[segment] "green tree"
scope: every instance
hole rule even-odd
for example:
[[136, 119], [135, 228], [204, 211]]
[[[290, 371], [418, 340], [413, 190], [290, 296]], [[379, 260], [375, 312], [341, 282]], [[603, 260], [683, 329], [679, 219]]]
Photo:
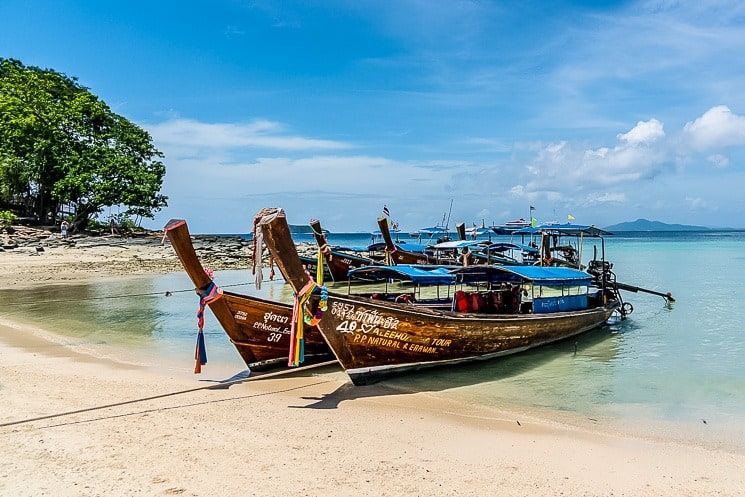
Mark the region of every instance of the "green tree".
[[125, 118], [112, 112], [108, 106], [75, 80], [52, 70], [25, 66], [17, 60], [0, 58], [0, 198], [7, 202], [15, 200], [24, 204], [43, 222], [54, 220], [61, 204], [69, 204], [75, 207], [74, 228], [84, 228], [91, 219], [108, 206], [124, 206], [127, 214], [152, 218], [156, 212], [167, 205], [167, 197], [159, 193], [166, 168], [160, 160], [164, 155], [154, 147], [149, 134]]

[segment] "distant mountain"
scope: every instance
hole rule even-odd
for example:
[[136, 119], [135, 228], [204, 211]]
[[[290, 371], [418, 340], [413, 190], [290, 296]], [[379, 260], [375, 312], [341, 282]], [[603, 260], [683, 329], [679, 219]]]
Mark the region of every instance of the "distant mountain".
[[669, 224], [657, 221], [652, 221], [644, 219], [638, 219], [633, 222], [625, 222], [603, 228], [609, 231], [705, 231], [710, 230], [713, 228], [699, 226], [676, 224]]
[[[289, 225], [289, 229], [291, 234], [313, 234], [313, 228], [309, 225]], [[324, 234], [329, 234], [329, 230], [323, 229]]]
[[313, 233], [312, 228], [308, 225], [288, 225], [291, 234], [311, 234]]

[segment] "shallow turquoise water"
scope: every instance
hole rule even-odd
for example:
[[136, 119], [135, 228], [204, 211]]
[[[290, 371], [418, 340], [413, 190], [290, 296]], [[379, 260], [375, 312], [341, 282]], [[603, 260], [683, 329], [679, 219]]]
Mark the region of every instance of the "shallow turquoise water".
[[[551, 409], [588, 419], [648, 427], [654, 432], [676, 432], [676, 436], [699, 439], [717, 445], [745, 448], [745, 336], [741, 317], [745, 302], [745, 233], [709, 233], [631, 234], [606, 238], [606, 251], [620, 282], [674, 294], [676, 302], [667, 306], [662, 298], [642, 293], [623, 292], [625, 299], [634, 305], [634, 312], [625, 320], [570, 340], [501, 359], [416, 373], [389, 380], [392, 387], [403, 391], [424, 390], [464, 402], [506, 408]], [[62, 335], [66, 345], [83, 350], [114, 353], [120, 348], [130, 353], [126, 360], [185, 374], [192, 373], [198, 300], [185, 273], [137, 278], [102, 283], [53, 286], [24, 291], [0, 290], [4, 304], [0, 319], [26, 322]], [[208, 359], [203, 375], [238, 372], [246, 367], [208, 310], [205, 325]], [[217, 284], [235, 291], [257, 294], [249, 270], [217, 272]], [[264, 283], [260, 296], [286, 301], [292, 298], [288, 287], [280, 281]], [[329, 242], [361, 245], [369, 242], [369, 235], [348, 235]], [[586, 250], [584, 260], [592, 253]]]

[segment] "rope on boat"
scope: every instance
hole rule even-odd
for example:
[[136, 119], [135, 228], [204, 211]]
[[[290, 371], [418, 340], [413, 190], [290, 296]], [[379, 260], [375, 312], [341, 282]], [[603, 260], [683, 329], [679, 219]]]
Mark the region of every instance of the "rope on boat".
[[218, 389], [223, 389], [236, 384], [263, 379], [281, 376], [339, 363], [335, 360], [269, 373], [249, 377], [225, 382], [173, 392], [108, 404], [47, 415], [8, 422], [0, 423], [0, 427], [5, 427], [12, 426], [77, 414], [142, 402], [184, 394], [203, 390]]
[[[30, 305], [44, 303], [60, 303], [86, 301], [101, 300], [126, 298], [154, 296], [170, 296], [179, 293], [193, 292], [196, 290], [192, 288], [191, 289], [173, 290], [169, 290], [157, 292], [143, 293], [130, 293], [119, 295], [86, 297], [82, 298], [66, 299], [35, 300], [31, 302], [15, 302], [14, 304]], [[235, 283], [237, 284], [221, 285], [221, 288], [225, 288], [249, 285], [251, 283]]]

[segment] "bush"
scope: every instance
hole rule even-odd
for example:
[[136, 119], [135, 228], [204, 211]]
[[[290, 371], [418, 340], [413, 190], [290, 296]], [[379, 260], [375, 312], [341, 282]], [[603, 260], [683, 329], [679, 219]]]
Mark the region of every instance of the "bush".
[[111, 219], [114, 219], [116, 231], [120, 234], [129, 234], [141, 231], [143, 231], [143, 229], [137, 225], [132, 218], [124, 214], [120, 214], [108, 217], [106, 220], [102, 219], [93, 219], [89, 221], [87, 229], [91, 231], [109, 232], [111, 227], [110, 225]]
[[5, 229], [9, 234], [13, 232], [12, 224], [16, 222], [18, 219], [17, 215], [16, 215], [10, 211], [5, 210], [0, 212], [0, 229]]

